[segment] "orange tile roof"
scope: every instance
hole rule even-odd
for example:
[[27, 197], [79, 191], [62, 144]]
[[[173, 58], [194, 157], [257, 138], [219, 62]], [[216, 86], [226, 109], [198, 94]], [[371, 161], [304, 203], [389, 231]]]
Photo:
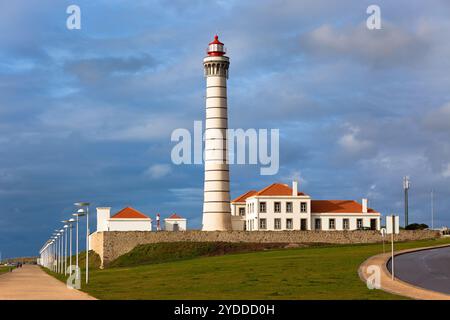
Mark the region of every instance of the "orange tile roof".
[[131, 207], [127, 207], [123, 209], [115, 214], [115, 215], [110, 218], [112, 219], [148, 219], [150, 218], [146, 215]]
[[[292, 196], [292, 188], [285, 184], [278, 183], [274, 183], [257, 192], [255, 195], [260, 196]], [[298, 195], [306, 195], [303, 193], [298, 191]]]
[[253, 190], [251, 190], [243, 194], [231, 201], [232, 202], [240, 203], [245, 202], [246, 199], [251, 196], [257, 193], [257, 191]]
[[[357, 213], [362, 214], [362, 205], [354, 200], [311, 200], [311, 213]], [[378, 213], [378, 212], [368, 207], [368, 213]]]
[[166, 219], [185, 219], [180, 216], [174, 213], [175, 214], [173, 214]]

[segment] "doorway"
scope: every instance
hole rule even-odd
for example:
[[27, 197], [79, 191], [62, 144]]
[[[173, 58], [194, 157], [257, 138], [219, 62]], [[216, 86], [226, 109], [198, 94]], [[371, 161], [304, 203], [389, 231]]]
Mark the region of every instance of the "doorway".
[[304, 231], [307, 230], [307, 219], [302, 218], [300, 221], [300, 230]]

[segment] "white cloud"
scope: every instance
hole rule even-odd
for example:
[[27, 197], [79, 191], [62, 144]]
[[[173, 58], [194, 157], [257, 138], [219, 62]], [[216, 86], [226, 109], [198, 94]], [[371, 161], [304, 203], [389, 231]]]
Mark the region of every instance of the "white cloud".
[[410, 62], [411, 59], [415, 59], [423, 57], [423, 50], [427, 49], [426, 42], [417, 32], [413, 32], [407, 31], [391, 23], [384, 21], [382, 29], [374, 31], [368, 29], [364, 23], [355, 26], [338, 29], [331, 25], [325, 24], [317, 28], [302, 38], [300, 43], [313, 54], [327, 55], [335, 59], [337, 55], [346, 56], [352, 58], [356, 58], [377, 65], [389, 65], [400, 62]]
[[308, 182], [303, 176], [300, 170], [292, 170], [286, 175], [282, 177], [282, 180], [286, 183], [291, 184], [289, 183], [293, 180], [295, 180], [299, 182], [299, 189], [300, 189], [304, 188], [302, 187], [308, 184]]
[[442, 172], [443, 177], [448, 178], [450, 177], [450, 164], [449, 162]]
[[145, 172], [144, 174], [152, 179], [158, 179], [163, 177], [167, 175], [171, 172], [171, 168], [170, 165], [166, 164], [157, 164], [150, 166]]
[[445, 131], [449, 130], [450, 132], [450, 102], [431, 112], [425, 117], [424, 121], [425, 127], [432, 131]]
[[346, 151], [353, 153], [359, 153], [364, 151], [368, 149], [372, 146], [372, 143], [359, 137], [360, 129], [357, 127], [352, 126], [348, 126], [348, 128], [349, 132], [343, 135], [338, 141], [339, 145], [343, 147]]

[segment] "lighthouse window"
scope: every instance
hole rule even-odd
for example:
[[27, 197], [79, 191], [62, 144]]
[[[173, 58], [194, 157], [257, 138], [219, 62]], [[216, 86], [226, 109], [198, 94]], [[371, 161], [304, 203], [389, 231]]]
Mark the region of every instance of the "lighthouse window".
[[274, 212], [279, 213], [281, 212], [281, 202], [275, 202], [274, 205]]
[[266, 202], [260, 202], [260, 212], [262, 213], [266, 213]]

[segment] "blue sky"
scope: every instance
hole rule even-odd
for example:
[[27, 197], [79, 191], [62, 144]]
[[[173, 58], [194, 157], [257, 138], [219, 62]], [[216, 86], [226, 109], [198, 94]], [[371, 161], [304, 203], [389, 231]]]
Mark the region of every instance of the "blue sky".
[[[259, 166], [233, 166], [231, 170], [232, 197], [251, 189], [258, 189], [275, 181], [288, 183], [294, 178], [300, 179], [300, 190], [320, 199], [370, 199], [371, 206], [383, 213], [403, 213], [401, 176], [410, 175], [412, 179], [410, 221], [430, 224], [430, 190], [434, 187], [436, 195], [436, 226], [449, 225], [450, 183], [450, 28], [448, 1], [274, 1], [195, 1], [191, 0], [151, 1], [80, 1], [20, 0], [3, 4], [0, 13], [0, 136], [0, 249], [4, 256], [35, 255], [50, 234], [73, 210], [72, 203], [80, 200], [92, 202], [93, 206], [112, 206], [114, 213], [128, 204], [154, 217], [157, 212], [165, 216], [174, 212], [188, 218], [190, 227], [198, 228], [201, 222], [203, 175], [202, 165], [176, 166], [171, 164], [170, 152], [174, 144], [169, 140], [172, 129], [193, 127], [193, 122], [204, 118], [204, 83], [202, 61], [206, 47], [216, 32], [225, 44], [231, 59], [229, 86], [229, 125], [233, 128], [280, 128], [280, 172], [275, 176], [259, 176]], [[366, 9], [371, 3], [381, 6], [382, 30], [369, 31], [365, 26]], [[66, 7], [71, 4], [80, 5], [82, 14], [82, 29], [70, 31], [66, 28]]]

